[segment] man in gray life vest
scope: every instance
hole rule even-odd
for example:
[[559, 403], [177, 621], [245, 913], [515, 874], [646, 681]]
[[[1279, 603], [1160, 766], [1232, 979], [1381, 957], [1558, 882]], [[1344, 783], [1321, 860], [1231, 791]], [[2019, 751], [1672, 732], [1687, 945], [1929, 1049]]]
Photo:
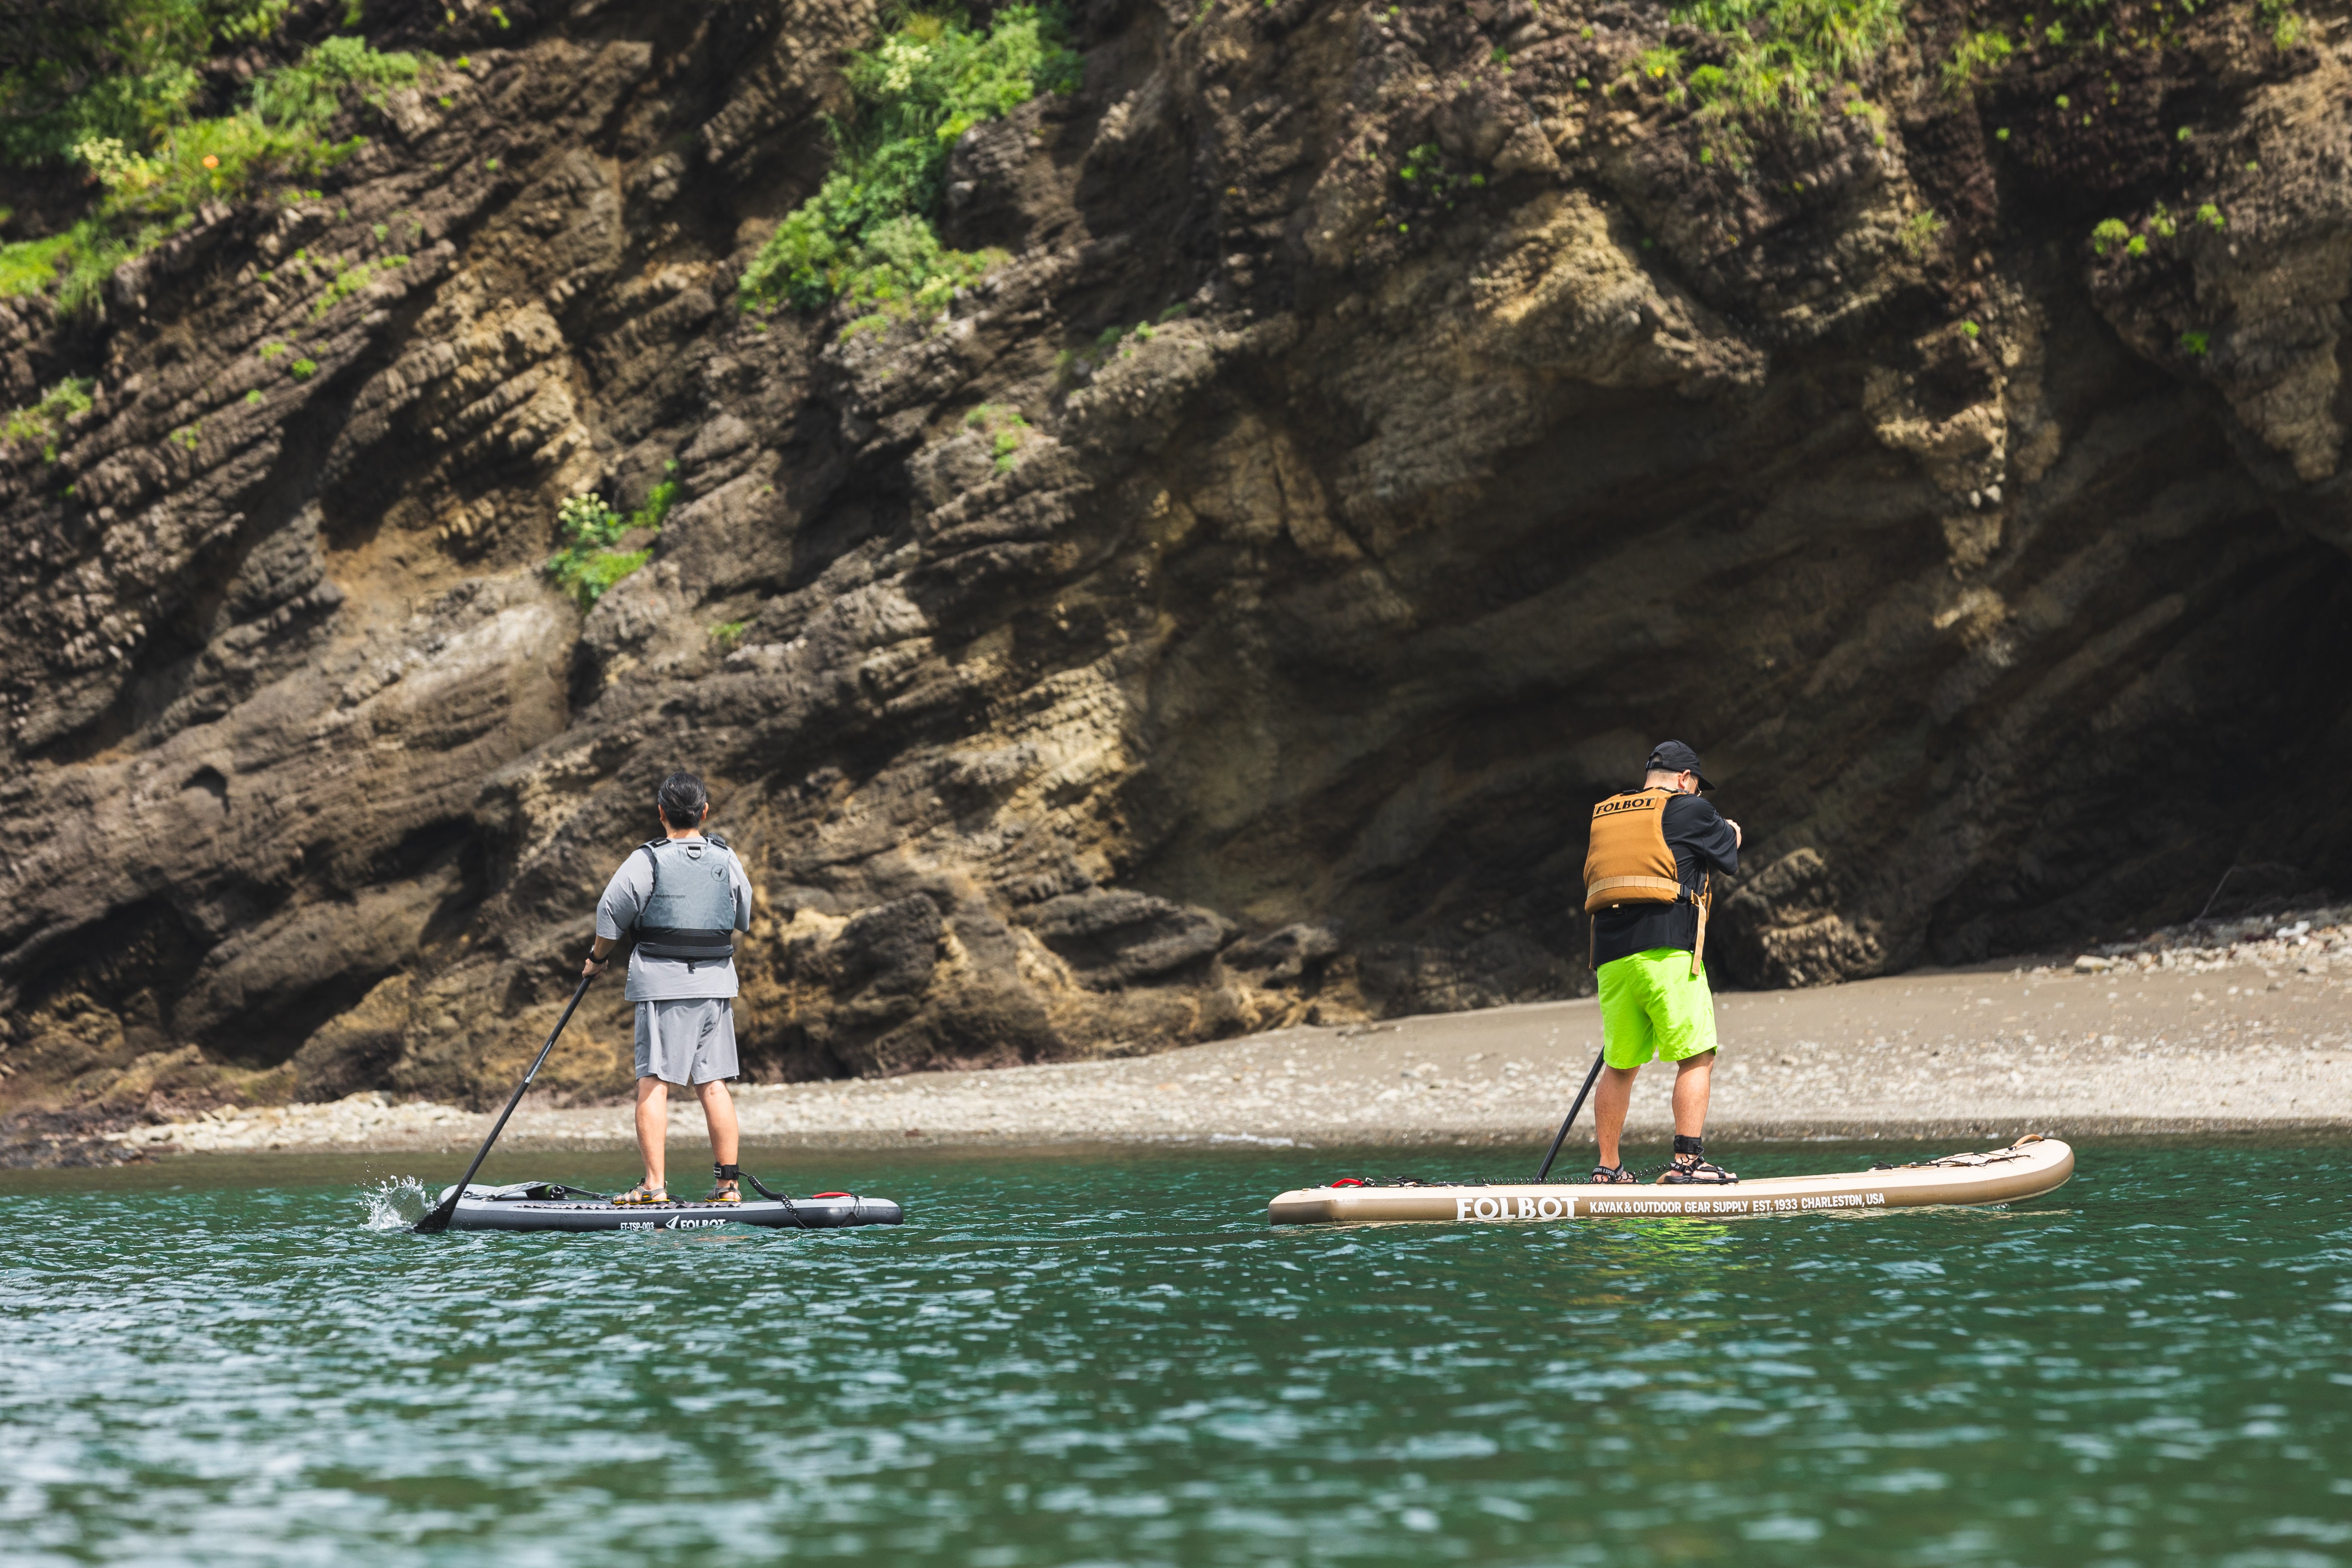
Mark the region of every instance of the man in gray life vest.
[[583, 975], [600, 973], [623, 933], [635, 934], [624, 994], [635, 1006], [635, 1130], [644, 1163], [645, 1179], [613, 1202], [634, 1205], [672, 1203], [665, 1184], [668, 1092], [672, 1085], [691, 1086], [703, 1106], [714, 1156], [715, 1186], [705, 1202], [740, 1203], [738, 1123], [727, 1081], [740, 1073], [731, 1005], [739, 985], [732, 960], [734, 933], [749, 930], [753, 891], [739, 860], [720, 837], [702, 831], [710, 808], [706, 786], [697, 775], [678, 771], [662, 781], [656, 804], [666, 835], [639, 847], [615, 871], [598, 903], [593, 946]]

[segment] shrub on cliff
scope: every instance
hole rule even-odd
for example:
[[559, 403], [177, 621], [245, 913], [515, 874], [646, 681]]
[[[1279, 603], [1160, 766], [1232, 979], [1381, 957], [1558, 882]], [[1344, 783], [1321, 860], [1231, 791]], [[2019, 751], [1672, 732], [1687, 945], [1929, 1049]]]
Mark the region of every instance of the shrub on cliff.
[[1982, 81], [2000, 70], [2014, 53], [2014, 47], [2006, 34], [1996, 29], [1965, 34], [1941, 73], [1948, 90], [1957, 94], [1971, 91]]
[[559, 531], [565, 547], [545, 563], [542, 569], [583, 611], [593, 608], [606, 591], [649, 561], [653, 552], [650, 542], [635, 551], [615, 548], [631, 533], [641, 530], [656, 538], [677, 495], [676, 462], [670, 463], [664, 479], [650, 490], [644, 507], [625, 517], [593, 491], [575, 495], [563, 501], [559, 512]]
[[93, 407], [92, 381], [68, 377], [55, 384], [36, 403], [12, 411], [0, 424], [0, 441], [41, 447], [45, 461], [56, 461], [57, 445], [65, 421]]
[[[184, 112], [196, 86], [193, 64], [215, 39], [245, 37], [237, 29], [275, 24], [283, 0], [79, 0], [80, 10], [108, 13], [106, 26], [62, 41], [71, 69], [51, 70], [19, 61], [0, 71], [0, 109], [22, 116], [0, 133], [0, 153], [21, 163], [63, 155], [83, 166], [100, 191], [89, 212], [65, 233], [0, 247], [0, 295], [56, 290], [68, 310], [86, 305], [112, 269], [184, 226], [205, 201], [239, 199], [264, 179], [311, 177], [348, 155], [358, 142], [331, 143], [322, 133], [350, 87], [373, 92], [416, 79], [423, 66], [415, 55], [377, 53], [358, 38], [329, 38], [294, 63], [257, 78], [245, 106], [227, 115], [192, 119]], [[116, 75], [89, 77], [112, 61]]]
[[1823, 93], [1842, 80], [1859, 76], [1885, 47], [1904, 32], [1902, 0], [1689, 0], [1673, 10], [1673, 20], [1714, 33], [1726, 43], [1726, 60], [1714, 80], [1715, 90], [1699, 94], [1724, 109], [1736, 107], [1751, 112], [1786, 111], [1807, 117], [1815, 112]]
[[137, 149], [152, 144], [161, 132], [184, 121], [202, 85], [198, 68], [219, 50], [269, 38], [293, 6], [293, 0], [37, 0], [0, 6], [0, 160], [20, 166], [65, 160], [79, 143], [108, 137]]
[[983, 34], [951, 17], [929, 13], [910, 16], [873, 50], [854, 57], [847, 72], [856, 105], [847, 121], [830, 123], [837, 163], [817, 193], [787, 216], [740, 280], [740, 299], [751, 307], [783, 302], [814, 310], [840, 298], [927, 314], [943, 308], [954, 288], [980, 275], [992, 259], [984, 254], [954, 251], [941, 245], [932, 226], [950, 149], [971, 125], [1003, 115], [1043, 91], [1066, 91], [1076, 85], [1078, 67], [1057, 12], [1018, 5], [997, 13]]
[[340, 37], [324, 39], [295, 63], [257, 79], [250, 95], [251, 109], [259, 119], [271, 125], [321, 130], [341, 108], [344, 89], [357, 87], [373, 102], [386, 89], [412, 84], [420, 74], [421, 61], [410, 53], [377, 52], [358, 37]]
[[110, 137], [132, 146], [145, 146], [156, 130], [183, 117], [201, 85], [196, 68], [210, 55], [216, 40], [241, 40], [274, 26], [288, 0], [38, 0], [0, 7], [0, 157], [17, 166], [63, 160], [77, 143]]

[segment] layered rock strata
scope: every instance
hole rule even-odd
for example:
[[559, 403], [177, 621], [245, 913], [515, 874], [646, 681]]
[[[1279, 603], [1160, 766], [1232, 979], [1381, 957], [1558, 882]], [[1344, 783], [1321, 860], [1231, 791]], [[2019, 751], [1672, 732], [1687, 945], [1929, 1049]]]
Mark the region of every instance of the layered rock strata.
[[[952, 150], [942, 237], [1012, 256], [933, 322], [737, 310], [733, 282], [780, 217], [822, 180], [844, 60], [878, 25], [857, 0], [696, 6], [587, 0], [506, 11], [371, 6], [379, 42], [467, 44], [467, 64], [338, 125], [372, 140], [311, 201], [220, 206], [111, 279], [99, 321], [17, 299], [0, 320], [0, 395], [22, 404], [66, 373], [98, 384], [48, 459], [8, 447], [0, 692], [0, 1095], [44, 1105], [499, 1093], [561, 1005], [601, 883], [651, 823], [657, 778], [695, 766], [761, 888], [739, 1011], [752, 1072], [801, 1079], [1131, 1052], [1258, 1028], [1570, 995], [1589, 987], [1579, 883], [1587, 811], [1669, 732], [1699, 744], [1749, 843], [1710, 941], [1721, 976], [1783, 986], [1974, 957], [2193, 914], [2226, 870], [2233, 900], [2339, 881], [2352, 846], [2315, 785], [2346, 761], [2347, 520], [2340, 300], [2352, 279], [2347, 50], [2332, 13], [2284, 48], [2251, 8], [2214, 10], [2136, 64], [2053, 47], [1969, 94], [1941, 74], [1965, 16], [1930, 7], [1879, 64], [1809, 118], [1717, 116], [1636, 61], [1662, 42], [1703, 60], [1721, 44], [1644, 5], [1097, 5], [1079, 16], [1086, 85], [969, 131]], [[561, 500], [588, 488], [632, 507], [674, 466], [680, 494], [649, 562], [583, 616], [541, 574]], [[628, 1024], [615, 986], [593, 994], [547, 1080], [574, 1095], [625, 1087]], [[2106, 217], [2174, 231], [2139, 248], [2093, 242]]]

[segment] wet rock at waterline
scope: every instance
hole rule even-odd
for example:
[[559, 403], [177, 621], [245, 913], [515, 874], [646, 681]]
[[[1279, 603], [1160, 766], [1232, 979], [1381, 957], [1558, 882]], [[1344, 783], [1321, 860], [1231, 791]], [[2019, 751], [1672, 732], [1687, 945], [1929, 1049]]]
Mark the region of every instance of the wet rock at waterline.
[[[625, 1], [539, 10], [470, 40], [460, 82], [345, 110], [368, 143], [306, 199], [220, 204], [110, 282], [95, 320], [21, 297], [0, 314], [0, 379], [13, 405], [68, 374], [95, 384], [52, 446], [5, 447], [6, 629], [0, 642], [0, 1097], [124, 1113], [366, 1091], [479, 1101], [518, 1072], [566, 994], [593, 898], [674, 764], [702, 770], [761, 889], [740, 1022], [753, 1072], [796, 1079], [1129, 1053], [1250, 1030], [1569, 995], [1589, 986], [1578, 884], [1587, 810], [1669, 731], [1700, 744], [1749, 846], [1709, 940], [1721, 977], [1785, 986], [2083, 940], [2195, 913], [2228, 870], [2221, 910], [2342, 880], [2346, 829], [2298, 783], [2341, 771], [2352, 621], [2334, 393], [2347, 220], [2326, 157], [2347, 133], [2344, 58], [2216, 11], [2097, 127], [2042, 111], [2074, 57], [2038, 55], [1973, 100], [1899, 49], [1814, 126], [1760, 125], [1740, 145], [1629, 66], [1660, 25], [1593, 6], [1094, 6], [1078, 19], [1085, 85], [967, 131], [950, 158], [941, 237], [1007, 255], [930, 323], [735, 308], [736, 279], [782, 216], [822, 181], [845, 54], [876, 37], [869, 5], [680, 9]], [[679, 488], [646, 563], [583, 612], [541, 574], [563, 498], [592, 488], [628, 510], [669, 476]], [[569, 1098], [625, 1087], [628, 1024], [613, 985], [594, 993], [541, 1081]], [[2155, 247], [2096, 250], [2091, 224], [2166, 201], [2180, 223]], [[331, 268], [396, 243], [406, 261], [339, 294]], [[370, 7], [385, 42], [432, 42], [425, 8]]]

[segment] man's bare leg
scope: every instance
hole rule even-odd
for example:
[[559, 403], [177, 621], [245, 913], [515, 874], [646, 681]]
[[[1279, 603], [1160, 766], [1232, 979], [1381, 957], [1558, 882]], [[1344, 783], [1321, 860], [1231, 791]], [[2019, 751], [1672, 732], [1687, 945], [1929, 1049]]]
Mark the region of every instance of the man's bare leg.
[[1621, 1165], [1619, 1143], [1639, 1067], [1622, 1069], [1604, 1066], [1595, 1089], [1594, 1106], [1599, 1164], [1613, 1167]]
[[643, 1078], [636, 1080], [635, 1130], [646, 1173], [646, 1184], [651, 1190], [665, 1191], [666, 1139], [667, 1121], [667, 1084], [657, 1078]]
[[715, 1162], [724, 1165], [737, 1164], [740, 1152], [739, 1123], [726, 1079], [715, 1079], [694, 1086], [704, 1110]]
[[1712, 1065], [1717, 1057], [1713, 1050], [1684, 1059], [1678, 1064], [1678, 1074], [1673, 1094], [1673, 1120], [1676, 1134], [1696, 1138], [1703, 1134], [1709, 1100]]

